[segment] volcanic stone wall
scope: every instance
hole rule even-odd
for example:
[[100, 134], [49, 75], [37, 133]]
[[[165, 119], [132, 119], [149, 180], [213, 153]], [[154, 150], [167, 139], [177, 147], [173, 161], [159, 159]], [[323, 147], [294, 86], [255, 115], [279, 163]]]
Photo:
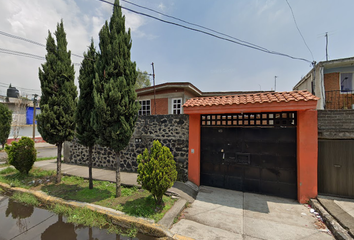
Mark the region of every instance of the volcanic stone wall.
[[[135, 131], [127, 147], [120, 153], [121, 171], [136, 172], [138, 164], [136, 160], [138, 155], [143, 153], [146, 148], [150, 149], [154, 140], [159, 140], [163, 146], [169, 147], [173, 155], [176, 162], [178, 173], [178, 181], [188, 181], [188, 145], [189, 123], [189, 119], [188, 115], [152, 115], [150, 116], [140, 116], [137, 121], [135, 127]], [[88, 149], [77, 142], [77, 138], [72, 141], [65, 143], [64, 154], [64, 162], [82, 165], [87, 165]], [[115, 156], [114, 151], [108, 148], [96, 145], [93, 150], [93, 166], [102, 168], [115, 169]]]

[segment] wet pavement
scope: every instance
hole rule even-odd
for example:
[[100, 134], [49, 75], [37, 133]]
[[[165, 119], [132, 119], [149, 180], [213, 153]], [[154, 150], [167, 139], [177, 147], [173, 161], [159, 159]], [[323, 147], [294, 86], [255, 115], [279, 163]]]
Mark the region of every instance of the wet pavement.
[[127, 237], [114, 234], [110, 234], [105, 230], [94, 227], [77, 226], [66, 222], [65, 218], [43, 209], [31, 206], [24, 205], [6, 197], [0, 195], [0, 240], [65, 240], [118, 240], [116, 239], [125, 240], [131, 239], [148, 240], [153, 240], [154, 238], [142, 235], [138, 235], [134, 238]]

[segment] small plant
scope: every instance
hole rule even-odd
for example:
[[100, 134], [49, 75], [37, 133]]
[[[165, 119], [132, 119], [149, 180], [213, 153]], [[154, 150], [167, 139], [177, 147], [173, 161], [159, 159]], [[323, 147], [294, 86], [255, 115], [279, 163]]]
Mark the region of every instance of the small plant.
[[142, 155], [140, 154], [137, 158], [138, 164], [138, 177], [137, 181], [141, 184], [143, 188], [149, 191], [153, 196], [157, 204], [160, 205], [163, 203], [162, 198], [164, 194], [168, 188], [172, 187], [177, 178], [176, 164], [174, 160], [173, 156], [169, 148], [161, 145], [159, 141], [155, 140], [151, 149], [150, 153], [146, 148]]
[[12, 146], [6, 145], [5, 149], [6, 153], [7, 151], [9, 164], [13, 165], [20, 173], [29, 175], [28, 174], [28, 173], [32, 168], [33, 165], [36, 160], [36, 157], [37, 153], [32, 139], [28, 137], [23, 137], [17, 142], [12, 142]]

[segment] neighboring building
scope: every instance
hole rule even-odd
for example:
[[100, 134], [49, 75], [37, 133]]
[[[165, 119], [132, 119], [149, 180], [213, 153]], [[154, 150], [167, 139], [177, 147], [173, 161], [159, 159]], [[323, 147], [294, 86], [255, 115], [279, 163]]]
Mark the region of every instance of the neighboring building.
[[139, 115], [153, 115], [176, 114], [183, 114], [183, 105], [188, 99], [196, 97], [221, 96], [248, 93], [259, 93], [259, 91], [242, 92], [238, 91], [228, 92], [203, 92], [196, 87], [192, 84], [188, 82], [171, 82], [169, 83], [165, 83], [145, 88], [137, 89], [138, 100], [141, 104], [141, 108], [139, 111]]
[[308, 90], [320, 98], [317, 104], [317, 109], [354, 109], [354, 57], [349, 58], [338, 59], [327, 61], [317, 63], [313, 69], [295, 85], [294, 90]]
[[[24, 136], [33, 138], [33, 101], [22, 98], [13, 98], [9, 97], [7, 101], [0, 103], [7, 105], [12, 112], [12, 119], [10, 137], [9, 135], [8, 143], [12, 142], [12, 141], [20, 138]], [[43, 141], [40, 134], [36, 127], [35, 132], [36, 142], [40, 142]], [[40, 114], [40, 109], [37, 104], [36, 111], [36, 115]]]

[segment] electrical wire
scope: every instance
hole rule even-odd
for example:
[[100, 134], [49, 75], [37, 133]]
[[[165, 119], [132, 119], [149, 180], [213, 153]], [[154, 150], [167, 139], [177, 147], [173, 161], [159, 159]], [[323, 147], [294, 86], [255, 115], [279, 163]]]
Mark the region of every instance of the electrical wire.
[[45, 219], [43, 220], [31, 227], [22, 232], [21, 232], [10, 239], [8, 240], [12, 240], [23, 234], [27, 232], [35, 227], [36, 227], [41, 224], [48, 220], [50, 218], [54, 216], [56, 214], [53, 214], [51, 215]]
[[[0, 48], [0, 53], [3, 53], [11, 55], [26, 57], [35, 59], [40, 60], [45, 60], [45, 57], [44, 57], [37, 55], [32, 54], [18, 51], [15, 51], [7, 49]], [[81, 64], [79, 63], [72, 63], [72, 64], [77, 66], [81, 66]]]
[[192, 23], [176, 17], [168, 15], [150, 8], [139, 5], [126, 0], [120, 0], [123, 2], [133, 5], [137, 7], [151, 11], [159, 14], [166, 17], [177, 20], [184, 23], [201, 28], [218, 34], [225, 36], [238, 41], [263, 49], [269, 51], [269, 50], [265, 48], [255, 44], [245, 41], [223, 33], [201, 25]]
[[[266, 53], [287, 57], [292, 59], [304, 61], [310, 63], [312, 63], [312, 61], [303, 58], [295, 57], [290, 55], [261, 48], [250, 45], [230, 39], [223, 37], [201, 30], [193, 28], [180, 24], [173, 22], [167, 21], [151, 15], [133, 10], [126, 7], [120, 6], [116, 6], [121, 8], [134, 13], [140, 15], [154, 19], [168, 24], [173, 25], [193, 31], [208, 35], [222, 40], [237, 44], [242, 46], [261, 51]], [[115, 6], [115, 4], [107, 1], [105, 0], [98, 0], [98, 1]]]
[[303, 41], [310, 53], [312, 57], [313, 62], [314, 60], [314, 58], [312, 52], [306, 42], [298, 26], [293, 10], [289, 2], [287, 1], [289, 0], [286, 0], [287, 3], [291, 11], [294, 22], [297, 29]]
[[[32, 40], [28, 39], [18, 36], [8, 33], [1, 31], [0, 30], [0, 35], [6, 36], [14, 39], [25, 41], [29, 43], [31, 43], [39, 46], [46, 47], [46, 45], [40, 43]], [[75, 56], [81, 58], [85, 58], [82, 56], [77, 54], [71, 53], [72, 56]]]

